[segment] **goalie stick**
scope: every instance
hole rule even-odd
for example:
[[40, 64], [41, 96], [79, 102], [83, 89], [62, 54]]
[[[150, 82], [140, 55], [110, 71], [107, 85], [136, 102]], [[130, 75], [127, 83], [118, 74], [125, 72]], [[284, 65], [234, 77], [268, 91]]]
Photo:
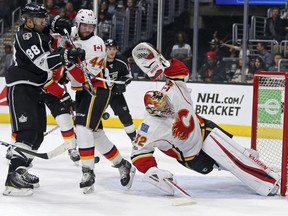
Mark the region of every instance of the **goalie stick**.
[[44, 159], [50, 159], [55, 157], [63, 153], [67, 150], [72, 148], [72, 143], [70, 142], [65, 142], [60, 145], [54, 149], [46, 153], [38, 153], [32, 150], [26, 149], [13, 144], [8, 143], [3, 141], [0, 141], [0, 144], [7, 147], [11, 147], [16, 151], [18, 151], [26, 153], [34, 156], [37, 157]]
[[167, 178], [163, 180], [170, 185], [172, 187], [181, 193], [184, 197], [173, 199], [172, 205], [177, 206], [183, 205], [196, 204], [196, 201], [192, 198], [190, 194], [188, 193], [183, 189], [175, 182], [174, 183], [173, 179]]

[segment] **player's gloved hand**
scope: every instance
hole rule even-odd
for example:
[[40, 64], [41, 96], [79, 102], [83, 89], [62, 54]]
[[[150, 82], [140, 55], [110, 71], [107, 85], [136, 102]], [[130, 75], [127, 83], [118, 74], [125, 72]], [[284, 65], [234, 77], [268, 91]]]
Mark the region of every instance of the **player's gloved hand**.
[[70, 61], [74, 61], [76, 63], [78, 62], [78, 58], [82, 61], [86, 60], [85, 59], [85, 54], [86, 54], [84, 49], [78, 48], [74, 49], [76, 48], [73, 48], [69, 50], [69, 52], [68, 56]]
[[70, 81], [69, 80], [67, 76], [67, 74], [65, 71], [63, 75], [61, 78], [61, 79], [58, 80], [58, 83], [62, 85], [66, 84]]
[[131, 77], [126, 77], [124, 76], [120, 78], [121, 79], [119, 80], [124, 82], [126, 86], [131, 83], [132, 79]]
[[113, 88], [112, 89], [112, 93], [116, 95], [118, 95], [123, 94], [126, 90], [126, 85], [124, 84], [114, 84]]
[[78, 62], [78, 57], [81, 61], [85, 60], [85, 50], [80, 48], [73, 48], [69, 49], [63, 49], [60, 51], [63, 57], [63, 60], [67, 68], [69, 68], [74, 64]]
[[164, 179], [168, 178], [173, 179], [173, 174], [170, 172], [169, 171], [160, 169], [156, 167], [151, 167], [144, 175], [143, 180], [152, 184], [164, 192], [170, 195], [174, 195], [174, 190]]
[[70, 109], [71, 106], [74, 110], [75, 104], [75, 102], [74, 102], [69, 94], [70, 93], [66, 93], [61, 97], [60, 98], [60, 102], [67, 110], [71, 110]]
[[68, 32], [70, 36], [71, 32], [71, 23], [67, 20], [63, 18], [59, 15], [55, 16], [51, 21], [51, 28], [52, 32], [57, 33], [59, 33], [61, 35], [65, 35], [64, 29], [66, 29]]

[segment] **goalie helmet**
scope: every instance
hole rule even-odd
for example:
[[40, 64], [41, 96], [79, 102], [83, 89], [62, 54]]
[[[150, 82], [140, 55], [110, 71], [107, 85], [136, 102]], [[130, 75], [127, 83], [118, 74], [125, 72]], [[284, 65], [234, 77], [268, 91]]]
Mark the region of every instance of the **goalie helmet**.
[[82, 9], [80, 10], [79, 10], [77, 14], [75, 19], [76, 27], [79, 29], [80, 24], [82, 23], [96, 25], [97, 23], [97, 18], [95, 16], [93, 11], [91, 10], [86, 9]]
[[173, 106], [170, 101], [170, 100], [167, 95], [162, 92], [158, 91], [149, 91], [145, 93], [144, 98], [144, 102], [146, 111], [151, 115], [161, 117], [173, 117], [174, 115], [174, 111]]
[[154, 49], [152, 45], [145, 42], [143, 42], [136, 45], [136, 46], [132, 51], [132, 55], [133, 57], [135, 62], [140, 68], [151, 80], [155, 80], [164, 70], [164, 69], [169, 67], [170, 66], [170, 62], [165, 59], [160, 52], [159, 52], [155, 49]]

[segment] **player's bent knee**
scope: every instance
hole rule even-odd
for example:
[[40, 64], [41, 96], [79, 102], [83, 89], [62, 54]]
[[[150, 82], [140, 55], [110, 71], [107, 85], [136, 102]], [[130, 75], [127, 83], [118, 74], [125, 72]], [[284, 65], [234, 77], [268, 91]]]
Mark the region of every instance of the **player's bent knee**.
[[41, 132], [33, 130], [22, 130], [24, 131], [17, 132], [16, 142], [24, 143], [30, 146], [33, 150], [37, 150], [40, 146], [44, 138], [43, 132]]
[[179, 163], [180, 163], [184, 166], [197, 172], [202, 174], [206, 174], [210, 173], [213, 169], [215, 163], [214, 159], [213, 159], [204, 152], [201, 150], [197, 156], [192, 160], [188, 161], [183, 161], [185, 162], [179, 161]]

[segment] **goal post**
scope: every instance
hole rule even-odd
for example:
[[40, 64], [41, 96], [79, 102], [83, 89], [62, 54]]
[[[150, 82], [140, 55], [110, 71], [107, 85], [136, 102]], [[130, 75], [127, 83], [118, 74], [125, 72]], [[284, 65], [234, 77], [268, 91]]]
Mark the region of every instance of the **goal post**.
[[254, 74], [253, 94], [252, 115], [251, 140], [251, 148], [256, 150], [259, 152], [260, 160], [264, 162], [268, 166], [281, 175], [280, 190], [280, 194], [285, 197], [287, 189], [288, 150], [288, 72], [258, 72]]

